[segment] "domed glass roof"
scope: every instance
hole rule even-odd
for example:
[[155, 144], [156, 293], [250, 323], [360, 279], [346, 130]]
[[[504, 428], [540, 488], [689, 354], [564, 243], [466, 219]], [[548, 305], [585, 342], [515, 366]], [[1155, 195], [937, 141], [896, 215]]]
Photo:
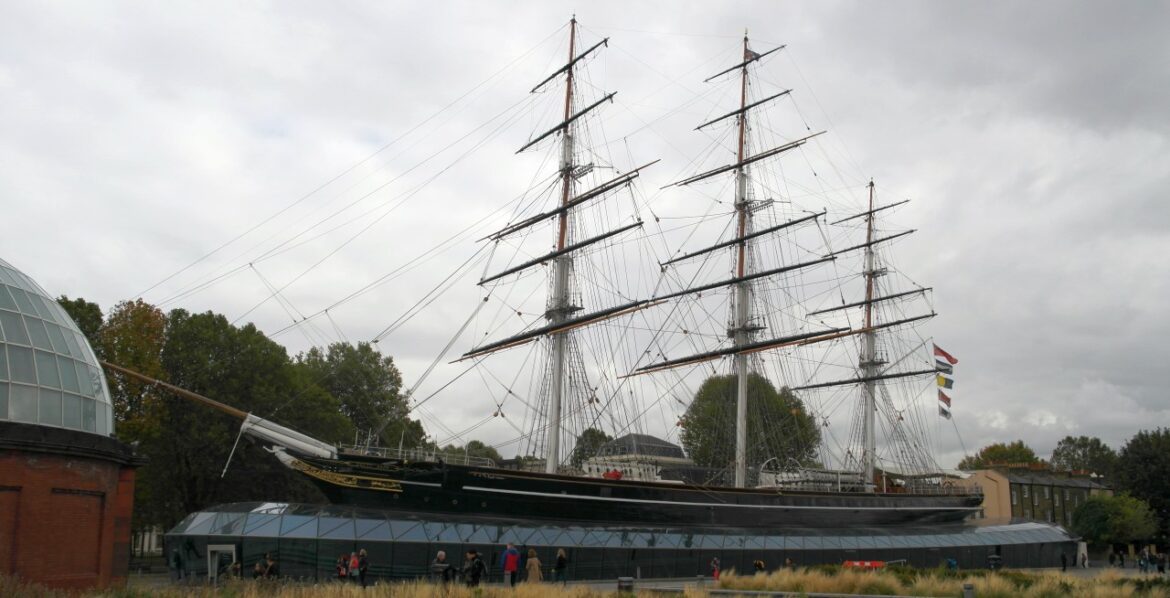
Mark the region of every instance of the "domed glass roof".
[[60, 427], [107, 435], [113, 434], [112, 406], [105, 378], [90, 345], [66, 311], [38, 284], [0, 258], [0, 419]]

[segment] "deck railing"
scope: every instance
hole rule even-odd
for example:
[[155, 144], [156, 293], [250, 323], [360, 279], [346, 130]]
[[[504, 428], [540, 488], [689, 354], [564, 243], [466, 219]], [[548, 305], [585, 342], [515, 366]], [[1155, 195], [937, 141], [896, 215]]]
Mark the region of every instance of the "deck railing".
[[347, 445], [339, 445], [342, 454], [352, 454], [378, 457], [408, 461], [422, 461], [437, 462], [441, 460], [447, 464], [484, 467], [496, 467], [494, 460], [484, 457], [474, 456], [461, 452], [450, 452], [419, 449], [401, 449], [386, 447]]

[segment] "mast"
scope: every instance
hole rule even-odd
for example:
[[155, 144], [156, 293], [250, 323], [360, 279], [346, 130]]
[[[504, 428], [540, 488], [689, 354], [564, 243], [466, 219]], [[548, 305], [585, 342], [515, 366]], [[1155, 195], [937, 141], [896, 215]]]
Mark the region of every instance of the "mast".
[[876, 356], [876, 331], [873, 327], [873, 309], [876, 279], [879, 273], [875, 268], [874, 235], [874, 184], [872, 179], [869, 184], [869, 205], [866, 217], [866, 241], [864, 257], [864, 274], [866, 282], [864, 309], [864, 327], [866, 331], [862, 336], [862, 347], [860, 364], [865, 382], [863, 384], [863, 465], [866, 491], [875, 492], [875, 464], [876, 442], [875, 434], [876, 390], [878, 367], [882, 364]]
[[[565, 356], [568, 331], [552, 334], [551, 394], [547, 422], [546, 473], [555, 473], [559, 463], [562, 397], [564, 389]], [[564, 208], [558, 216], [557, 252], [563, 252], [567, 241], [570, 213], [567, 207], [572, 196], [573, 176], [573, 130], [570, 122], [565, 128], [562, 136], [561, 159], [562, 196], [561, 207]], [[573, 260], [571, 252], [565, 252], [555, 259], [553, 289], [546, 317], [553, 326], [562, 324], [569, 313], [569, 279], [572, 268]], [[564, 109], [564, 120], [568, 122], [573, 115], [573, 95], [576, 25], [575, 14], [570, 21], [570, 38]]]
[[[743, 51], [744, 61], [741, 71], [741, 100], [739, 120], [737, 161], [735, 206], [737, 214], [737, 237], [744, 240], [738, 242], [736, 276], [743, 279], [745, 273], [747, 236], [748, 231], [747, 184], [745, 157], [746, 116], [746, 96], [748, 69], [747, 62], [751, 57], [748, 45], [748, 37], [745, 30]], [[735, 487], [741, 488], [746, 485], [747, 461], [747, 401], [748, 373], [747, 354], [740, 353], [735, 355], [734, 362], [737, 381], [736, 415], [735, 474]], [[736, 348], [742, 347], [749, 342], [750, 299], [751, 281], [745, 280], [736, 285], [736, 299], [734, 324], [731, 332]]]

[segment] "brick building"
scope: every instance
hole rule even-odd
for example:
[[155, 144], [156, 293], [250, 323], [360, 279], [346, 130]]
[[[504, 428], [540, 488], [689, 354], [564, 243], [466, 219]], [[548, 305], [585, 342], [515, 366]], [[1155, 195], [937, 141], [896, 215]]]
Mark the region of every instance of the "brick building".
[[1090, 497], [1100, 494], [1112, 494], [1111, 490], [1096, 479], [1077, 472], [1059, 472], [1037, 467], [1002, 467], [971, 472], [971, 476], [958, 483], [965, 485], [977, 485], [983, 489], [984, 499], [980, 517], [999, 520], [1022, 519], [1055, 523], [1066, 527], [1071, 524], [1073, 512]]
[[128, 567], [135, 468], [139, 463], [131, 448], [113, 438], [113, 411], [103, 372], [89, 344], [65, 311], [36, 283], [0, 259], [0, 572], [57, 588], [105, 587], [124, 583]]

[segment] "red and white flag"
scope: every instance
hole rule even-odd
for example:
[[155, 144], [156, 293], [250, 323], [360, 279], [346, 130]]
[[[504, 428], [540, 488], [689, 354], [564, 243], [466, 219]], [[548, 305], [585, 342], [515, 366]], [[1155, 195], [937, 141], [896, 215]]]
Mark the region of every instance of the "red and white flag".
[[952, 365], [956, 365], [958, 362], [958, 360], [947, 352], [942, 349], [935, 344], [933, 347], [934, 354], [936, 357], [940, 357], [945, 360]]
[[938, 397], [939, 401], [945, 404], [948, 408], [951, 407], [951, 398], [947, 395], [940, 389], [938, 392]]

